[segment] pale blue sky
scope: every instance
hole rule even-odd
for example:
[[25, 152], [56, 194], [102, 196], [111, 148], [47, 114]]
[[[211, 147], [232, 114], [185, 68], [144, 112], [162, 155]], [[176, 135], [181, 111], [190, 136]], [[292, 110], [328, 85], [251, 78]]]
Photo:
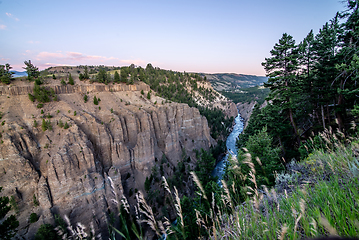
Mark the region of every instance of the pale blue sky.
[[315, 33], [339, 11], [345, 10], [345, 5], [339, 0], [216, 0], [130, 0], [124, 1], [116, 0], [63, 0], [59, 1], [49, 0], [0, 0], [0, 64], [9, 63], [16, 70], [21, 70], [24, 60], [30, 60], [41, 69], [51, 66], [62, 65], [106, 65], [123, 66], [133, 63], [144, 67], [148, 63], [161, 68], [179, 71], [216, 73], [225, 72], [261, 75], [266, 75], [261, 64], [284, 32], [293, 36], [299, 43], [312, 28]]

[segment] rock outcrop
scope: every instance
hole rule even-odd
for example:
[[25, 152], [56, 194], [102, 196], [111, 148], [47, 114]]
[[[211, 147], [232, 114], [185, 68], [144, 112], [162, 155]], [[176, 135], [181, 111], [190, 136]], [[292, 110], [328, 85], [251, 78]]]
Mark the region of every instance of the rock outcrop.
[[[244, 121], [244, 129], [247, 127], [248, 123], [249, 120], [252, 114], [254, 107], [257, 103], [257, 101], [250, 101], [252, 102], [238, 103], [237, 104], [238, 112], [239, 112]], [[259, 107], [261, 108], [265, 107], [267, 105], [267, 101], [266, 101]]]
[[[94, 84], [78, 86], [52, 86], [58, 95], [59, 102], [46, 103], [41, 110], [36, 107], [37, 103], [31, 102], [27, 95], [32, 87], [1, 87], [0, 104], [2, 114], [0, 156], [0, 184], [3, 188], [2, 195], [13, 196], [18, 207], [17, 218], [20, 222], [18, 236], [31, 240], [39, 226], [44, 223], [54, 223], [56, 216], [68, 216], [72, 224], [80, 222], [88, 227], [93, 226], [96, 232], [106, 236], [109, 213], [117, 213], [118, 202], [124, 195], [131, 199], [128, 193], [129, 189], [143, 190], [144, 181], [150, 174], [156, 158], [160, 159], [164, 154], [172, 166], [176, 166], [184, 150], [194, 160], [195, 150], [207, 149], [216, 142], [211, 138], [207, 121], [196, 108], [190, 108], [187, 104], [164, 103], [163, 99], [156, 96], [146, 99], [141, 95], [140, 90], [149, 91], [146, 84], [130, 86], [126, 85], [104, 85]], [[31, 213], [35, 213], [40, 217], [37, 223], [30, 224], [28, 220]], [[102, 101], [96, 106], [92, 101], [94, 95]], [[89, 95], [89, 101], [84, 103], [83, 94]], [[70, 128], [64, 129], [65, 122]]]

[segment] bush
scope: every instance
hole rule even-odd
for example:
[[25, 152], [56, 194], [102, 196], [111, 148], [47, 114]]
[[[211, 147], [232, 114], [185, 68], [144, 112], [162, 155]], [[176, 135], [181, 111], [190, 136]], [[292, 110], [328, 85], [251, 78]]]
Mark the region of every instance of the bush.
[[31, 212], [30, 217], [29, 219], [30, 223], [34, 223], [38, 221], [38, 215], [36, 213], [32, 213]]
[[71, 85], [74, 85], [74, 80], [72, 76], [71, 75], [70, 73], [69, 75], [69, 79], [68, 83]]
[[95, 97], [97, 96], [94, 96], [94, 100], [93, 101], [95, 105], [98, 105], [99, 102], [97, 98]]
[[48, 239], [55, 240], [60, 240], [60, 238], [54, 228], [51, 224], [42, 224], [38, 230], [35, 236], [35, 240], [50, 240]]
[[83, 100], [84, 99], [85, 104], [88, 100], [88, 97], [85, 93]]

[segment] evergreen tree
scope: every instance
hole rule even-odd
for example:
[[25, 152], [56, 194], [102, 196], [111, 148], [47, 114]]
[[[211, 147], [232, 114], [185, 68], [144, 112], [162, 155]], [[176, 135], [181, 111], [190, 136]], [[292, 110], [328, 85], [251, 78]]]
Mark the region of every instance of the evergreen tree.
[[[0, 239], [9, 240], [15, 235], [16, 231], [16, 229], [19, 225], [19, 223], [14, 215], [11, 215], [5, 219], [4, 219], [7, 214], [11, 209], [11, 206], [9, 205], [10, 201], [8, 197], [0, 197]], [[1, 186], [0, 189], [0, 193], [2, 189], [2, 187]]]
[[87, 80], [85, 79], [89, 79], [89, 75], [88, 68], [85, 64], [84, 69], [83, 79]]
[[298, 56], [298, 50], [293, 37], [285, 33], [284, 33], [282, 37], [270, 52], [272, 57], [266, 59], [262, 64], [266, 71], [269, 78], [265, 86], [271, 90], [268, 99], [273, 101], [273, 104], [280, 105], [282, 110], [287, 114], [295, 134], [298, 144], [300, 144], [300, 140], [294, 116], [294, 109], [296, 106], [296, 99], [298, 92], [298, 85], [296, 73], [299, 67]]
[[14, 73], [9, 70], [13, 67], [9, 66], [11, 65], [7, 63], [4, 65], [0, 65], [0, 78], [1, 82], [5, 83], [6, 84], [10, 84], [13, 79], [12, 74]]
[[40, 72], [39, 72], [38, 68], [31, 63], [31, 60], [28, 61], [24, 61], [24, 64], [27, 66], [23, 68], [26, 70], [28, 76], [28, 80], [31, 80], [29, 81], [36, 79], [40, 76]]
[[68, 83], [71, 85], [74, 85], [74, 80], [72, 76], [71, 77], [71, 72], [69, 75], [69, 79]]
[[97, 96], [94, 96], [94, 100], [93, 101], [95, 105], [99, 105], [97, 104], [99, 103], [97, 98], [95, 97]]
[[98, 73], [96, 77], [96, 81], [100, 83], [108, 83], [109, 79], [108, 81], [108, 76], [105, 69], [104, 68], [100, 68]]
[[[313, 48], [316, 59], [314, 70], [313, 82], [311, 94], [312, 94], [311, 99], [316, 105], [321, 116], [323, 128], [326, 128], [325, 119], [330, 124], [331, 115], [329, 105], [334, 104], [337, 96], [337, 89], [341, 83], [335, 80], [339, 74], [336, 66], [338, 63], [337, 51], [339, 44], [338, 32], [340, 31], [338, 23], [338, 17], [335, 17], [330, 23], [326, 23], [315, 37], [313, 44]], [[342, 117], [338, 115], [339, 124], [342, 125]]]
[[115, 83], [119, 83], [120, 81], [120, 76], [118, 72], [119, 71], [115, 71], [114, 76], [114, 81]]
[[127, 68], [123, 67], [122, 67], [120, 72], [121, 78], [121, 82], [126, 83], [127, 83], [128, 79], [128, 75]]

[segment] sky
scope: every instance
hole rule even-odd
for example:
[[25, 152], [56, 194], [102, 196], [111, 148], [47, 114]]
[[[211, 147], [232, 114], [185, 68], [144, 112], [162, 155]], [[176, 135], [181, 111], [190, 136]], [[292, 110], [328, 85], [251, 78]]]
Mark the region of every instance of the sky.
[[24, 61], [29, 60], [42, 70], [51, 66], [68, 65], [93, 65], [126, 66], [133, 64], [144, 67], [149, 63], [156, 67], [169, 70], [191, 72], [252, 74], [264, 76], [265, 72], [261, 64], [266, 57], [270, 57], [270, 51], [285, 32], [292, 35], [298, 44], [313, 28], [314, 34], [339, 11], [343, 11], [347, 5], [340, 0], [175, 0], [60, 0], [0, 0], [0, 64], [9, 63], [16, 71], [23, 71]]

